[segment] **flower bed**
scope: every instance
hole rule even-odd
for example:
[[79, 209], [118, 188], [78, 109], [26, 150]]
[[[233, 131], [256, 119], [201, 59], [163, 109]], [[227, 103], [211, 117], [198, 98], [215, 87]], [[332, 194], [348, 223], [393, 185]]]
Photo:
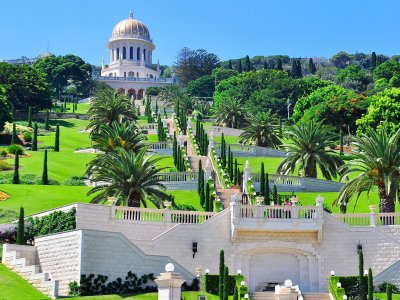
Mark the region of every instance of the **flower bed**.
[[173, 123], [177, 133], [177, 135], [182, 135], [182, 132], [179, 125], [178, 119], [177, 119], [175, 114], [173, 114]]
[[8, 194], [2, 191], [0, 191], [0, 201], [3, 201], [9, 199], [10, 197]]

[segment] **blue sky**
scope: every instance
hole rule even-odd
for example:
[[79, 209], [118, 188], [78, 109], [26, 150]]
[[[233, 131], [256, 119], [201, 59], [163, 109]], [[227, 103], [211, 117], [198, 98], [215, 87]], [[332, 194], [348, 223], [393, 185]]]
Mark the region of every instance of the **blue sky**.
[[146, 23], [157, 48], [153, 55], [154, 62], [159, 57], [161, 64], [172, 64], [179, 49], [185, 46], [194, 49], [203, 48], [218, 55], [222, 60], [246, 56], [282, 54], [299, 57], [320, 56], [329, 57], [341, 50], [353, 53], [357, 51], [368, 53], [373, 51], [389, 55], [400, 54], [400, 1], [348, 0], [215, 0], [155, 0], [151, 1], [137, 0], [120, 0], [116, 1], [94, 0], [7, 0], [1, 2], [0, 13], [0, 59], [15, 58], [22, 56], [33, 57], [46, 50], [58, 55], [70, 53], [78, 55], [93, 64], [101, 65], [101, 57], [109, 58], [105, 46], [114, 25], [120, 20], [128, 17], [130, 8], [134, 9], [134, 17]]

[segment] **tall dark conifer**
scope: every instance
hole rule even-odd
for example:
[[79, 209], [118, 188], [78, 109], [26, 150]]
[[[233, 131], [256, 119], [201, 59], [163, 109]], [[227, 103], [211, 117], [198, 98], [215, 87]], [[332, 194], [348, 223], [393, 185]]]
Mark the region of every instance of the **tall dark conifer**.
[[37, 151], [38, 149], [38, 127], [36, 122], [34, 125], [34, 129], [32, 143], [32, 151]]
[[247, 72], [251, 71], [251, 64], [250, 59], [248, 55], [246, 55], [245, 60], [245, 62], [244, 71]]
[[48, 173], [48, 168], [47, 164], [48, 154], [47, 150], [45, 150], [44, 153], [43, 169], [42, 178], [42, 185], [47, 185], [49, 184]]
[[371, 69], [374, 70], [376, 68], [377, 64], [377, 57], [375, 52], [372, 52], [371, 57]]
[[309, 59], [309, 63], [308, 65], [309, 71], [311, 74], [315, 74], [317, 70], [316, 69], [315, 63], [314, 63], [312, 58]]
[[60, 150], [60, 128], [58, 124], [56, 125], [55, 142], [54, 151], [57, 152], [61, 151]]
[[32, 107], [29, 107], [28, 110], [28, 127], [31, 127], [32, 129]]
[[221, 300], [223, 300], [223, 284], [224, 270], [225, 266], [224, 259], [224, 250], [220, 250], [219, 267], [219, 289], [218, 294]]
[[242, 64], [241, 59], [239, 59], [238, 68], [238, 72], [241, 73], [243, 72], [242, 68]]
[[260, 192], [261, 196], [265, 197], [265, 177], [264, 162], [262, 162], [261, 165], [260, 182]]
[[283, 67], [281, 58], [278, 58], [276, 64], [276, 69], [279, 70], [283, 70]]
[[18, 152], [15, 156], [14, 169], [14, 171], [12, 183], [14, 184], [18, 184], [20, 183], [19, 174], [19, 156]]
[[20, 209], [19, 217], [17, 227], [16, 245], [24, 245], [25, 243], [25, 229], [24, 209], [22, 206]]

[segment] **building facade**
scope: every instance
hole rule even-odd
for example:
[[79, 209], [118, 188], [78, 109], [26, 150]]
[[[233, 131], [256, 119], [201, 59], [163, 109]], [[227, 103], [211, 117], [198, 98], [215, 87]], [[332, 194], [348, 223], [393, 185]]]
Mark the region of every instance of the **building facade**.
[[109, 65], [106, 66], [103, 58], [102, 65], [101, 75], [98, 80], [105, 82], [112, 87], [116, 89], [119, 93], [123, 93], [134, 100], [143, 98], [148, 87], [157, 87], [174, 83], [174, 78], [160, 78], [160, 67], [158, 61], [156, 70], [152, 68], [153, 62], [153, 53], [155, 46], [151, 38], [148, 28], [140, 21], [133, 18], [133, 12], [131, 10], [128, 18], [117, 23], [113, 29], [107, 47], [109, 51]]

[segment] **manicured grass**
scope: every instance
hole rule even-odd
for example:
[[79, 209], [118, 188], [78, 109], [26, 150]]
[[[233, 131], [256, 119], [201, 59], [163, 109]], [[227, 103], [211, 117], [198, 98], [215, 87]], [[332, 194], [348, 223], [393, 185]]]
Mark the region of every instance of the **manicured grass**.
[[158, 142], [158, 138], [157, 134], [147, 134], [147, 138], [146, 142]]
[[[144, 294], [129, 296], [110, 295], [98, 296], [92, 296], [80, 297], [68, 298], [68, 299], [91, 300], [118, 300], [123, 299], [130, 300], [128, 299], [143, 300], [157, 300], [158, 298], [158, 293], [146, 293], [148, 294]], [[197, 300], [199, 295], [203, 295], [207, 297], [207, 299], [212, 300], [218, 300], [220, 296], [202, 292], [182, 292], [182, 298], [185, 300]], [[232, 296], [230, 296], [229, 299], [232, 299]]]
[[[387, 298], [387, 297], [385, 293], [374, 293], [374, 298], [384, 300], [388, 299]], [[400, 300], [400, 294], [392, 294], [392, 299], [395, 300]]]
[[183, 190], [175, 190], [173, 191], [167, 191], [167, 194], [171, 194], [175, 196], [175, 200], [176, 204], [189, 204], [195, 207], [197, 211], [198, 210], [201, 211], [205, 210], [201, 207], [200, 203], [200, 199], [198, 194], [197, 191]]
[[[227, 148], [229, 144], [239, 144], [238, 137], [239, 136], [224, 136], [225, 141], [227, 144]], [[222, 138], [221, 135], [214, 134], [214, 141], [217, 143], [221, 143]]]
[[29, 283], [13, 272], [7, 269], [4, 265], [0, 264], [0, 299], [9, 300], [39, 300], [50, 299], [30, 285]]
[[32, 185], [20, 185], [5, 184], [0, 185], [0, 189], [10, 195], [11, 197], [4, 201], [0, 201], [0, 208], [13, 210], [18, 212], [21, 206], [24, 207], [26, 215], [37, 213], [64, 205], [76, 202], [89, 202], [90, 198], [85, 195], [92, 187], [82, 186], [54, 186]]
[[239, 169], [243, 169], [245, 166], [247, 160], [249, 161], [252, 173], [260, 173], [261, 171], [261, 163], [264, 162], [265, 173], [266, 172], [271, 174], [275, 174], [278, 166], [279, 164], [283, 159], [284, 158], [266, 157], [237, 157]]

